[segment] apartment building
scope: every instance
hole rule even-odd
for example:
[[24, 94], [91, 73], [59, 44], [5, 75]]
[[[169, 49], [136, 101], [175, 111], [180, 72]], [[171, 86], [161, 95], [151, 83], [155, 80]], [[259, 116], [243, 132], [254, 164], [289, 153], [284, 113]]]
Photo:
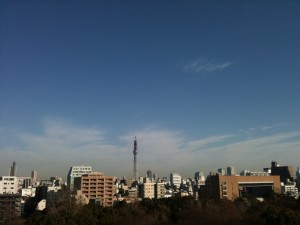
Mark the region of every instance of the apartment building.
[[165, 197], [166, 191], [165, 184], [163, 183], [155, 183], [155, 197], [156, 199], [163, 198]]
[[141, 198], [145, 198], [154, 199], [155, 197], [155, 183], [149, 182], [141, 184], [140, 189], [140, 196]]
[[115, 193], [114, 184], [114, 177], [110, 176], [106, 176], [102, 173], [98, 172], [93, 172], [91, 173], [82, 175], [81, 177], [80, 188], [82, 192], [82, 194], [86, 196], [89, 200], [100, 201], [100, 203], [104, 206], [112, 206], [113, 204], [113, 198]]
[[18, 178], [14, 176], [1, 176], [0, 179], [0, 194], [14, 194], [18, 193], [19, 188], [18, 185]]

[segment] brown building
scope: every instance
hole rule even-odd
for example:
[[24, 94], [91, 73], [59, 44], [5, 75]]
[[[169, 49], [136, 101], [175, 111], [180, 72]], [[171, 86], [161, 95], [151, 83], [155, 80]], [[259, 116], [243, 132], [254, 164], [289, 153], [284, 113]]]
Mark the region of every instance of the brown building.
[[217, 174], [215, 175], [209, 175], [207, 178], [204, 186], [201, 186], [199, 194], [200, 199], [217, 199], [226, 198], [230, 200], [233, 200], [239, 197], [254, 196], [258, 196], [262, 197], [273, 192], [280, 193], [281, 189], [280, 182], [280, 176], [225, 176]]
[[114, 177], [110, 176], [106, 176], [99, 172], [95, 172], [83, 175], [82, 175], [81, 179], [80, 188], [82, 192], [82, 194], [86, 196], [89, 200], [100, 201], [100, 203], [104, 206], [112, 206], [113, 204], [114, 196], [115, 192], [114, 183]]

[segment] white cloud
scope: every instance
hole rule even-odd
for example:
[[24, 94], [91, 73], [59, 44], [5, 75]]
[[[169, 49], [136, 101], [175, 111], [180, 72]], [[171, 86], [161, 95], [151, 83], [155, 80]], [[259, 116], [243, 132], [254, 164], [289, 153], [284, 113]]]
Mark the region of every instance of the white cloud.
[[[36, 169], [45, 177], [52, 175], [66, 176], [70, 165], [91, 165], [97, 170], [109, 175], [119, 176], [123, 175], [132, 176], [133, 144], [134, 136], [137, 137], [139, 150], [138, 155], [138, 161], [139, 175], [143, 176], [148, 168], [162, 176], [168, 176], [170, 172], [178, 171], [184, 176], [193, 176], [194, 172], [201, 170], [207, 172], [214, 172], [217, 168], [232, 165], [236, 167], [238, 171], [244, 169], [262, 170], [262, 168], [269, 166], [270, 160], [276, 160], [280, 163], [290, 165], [296, 165], [300, 156], [299, 147], [300, 149], [300, 132], [291, 132], [268, 135], [253, 138], [243, 135], [239, 132], [230, 134], [218, 135], [192, 140], [186, 139], [181, 132], [160, 129], [154, 127], [141, 130], [132, 131], [119, 137], [114, 144], [107, 142], [108, 134], [101, 129], [81, 127], [53, 120], [49, 120], [44, 123], [43, 132], [39, 134], [17, 132], [14, 137], [8, 138], [21, 144], [15, 145], [13, 141], [10, 145], [4, 144], [0, 147], [0, 154], [1, 162], [0, 169], [3, 175], [13, 161], [16, 161], [22, 175], [29, 175], [31, 170]], [[2, 129], [2, 134], [9, 133]]]
[[217, 62], [214, 60], [212, 60], [201, 58], [189, 63], [183, 67], [183, 71], [187, 73], [206, 73], [224, 69], [227, 68], [233, 64], [234, 63], [228, 62]]

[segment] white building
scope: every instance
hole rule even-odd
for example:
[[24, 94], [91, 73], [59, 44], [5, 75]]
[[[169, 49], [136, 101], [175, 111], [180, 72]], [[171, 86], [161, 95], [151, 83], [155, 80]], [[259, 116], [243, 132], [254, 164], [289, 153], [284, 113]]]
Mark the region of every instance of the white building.
[[35, 195], [36, 188], [22, 188], [21, 191], [21, 196], [24, 197], [34, 197]]
[[0, 177], [0, 194], [14, 194], [18, 193], [18, 181], [17, 177], [13, 176], [4, 176]]
[[281, 184], [281, 192], [286, 195], [289, 196], [293, 197], [298, 198], [299, 194], [298, 192], [298, 188], [296, 187], [296, 183], [294, 182], [287, 182], [286, 184], [282, 183]]
[[170, 177], [171, 186], [177, 188], [175, 189], [179, 189], [181, 184], [181, 175], [178, 173], [172, 173], [171, 172]]
[[67, 179], [67, 183], [70, 190], [73, 191], [74, 187], [74, 178], [79, 177], [80, 177], [85, 174], [91, 173], [92, 171], [92, 167], [90, 166], [85, 166], [81, 165], [83, 166], [72, 166], [69, 171]]
[[230, 176], [235, 176], [235, 168], [233, 166], [229, 166], [228, 168], [227, 166], [227, 175]]

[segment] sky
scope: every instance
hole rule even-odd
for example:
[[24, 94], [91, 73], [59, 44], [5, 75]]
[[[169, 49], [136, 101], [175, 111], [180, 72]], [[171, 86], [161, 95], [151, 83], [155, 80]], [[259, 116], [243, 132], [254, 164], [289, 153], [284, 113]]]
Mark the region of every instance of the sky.
[[65, 178], [71, 165], [91, 165], [94, 171], [100, 171], [107, 175], [133, 177], [133, 142], [135, 135], [138, 142], [138, 173], [143, 177], [149, 169], [161, 177], [168, 177], [171, 172], [178, 172], [184, 177], [193, 177], [195, 172], [202, 171], [206, 174], [233, 165], [238, 173], [243, 170], [261, 171], [275, 160], [281, 165], [300, 166], [300, 13], [300, 1], [294, 1], [155, 1], [102, 1], [65, 0], [61, 1], [0, 1], [0, 175], [8, 175], [10, 166], [16, 160], [18, 176], [30, 176], [31, 170], [37, 170], [40, 178], [59, 176]]

